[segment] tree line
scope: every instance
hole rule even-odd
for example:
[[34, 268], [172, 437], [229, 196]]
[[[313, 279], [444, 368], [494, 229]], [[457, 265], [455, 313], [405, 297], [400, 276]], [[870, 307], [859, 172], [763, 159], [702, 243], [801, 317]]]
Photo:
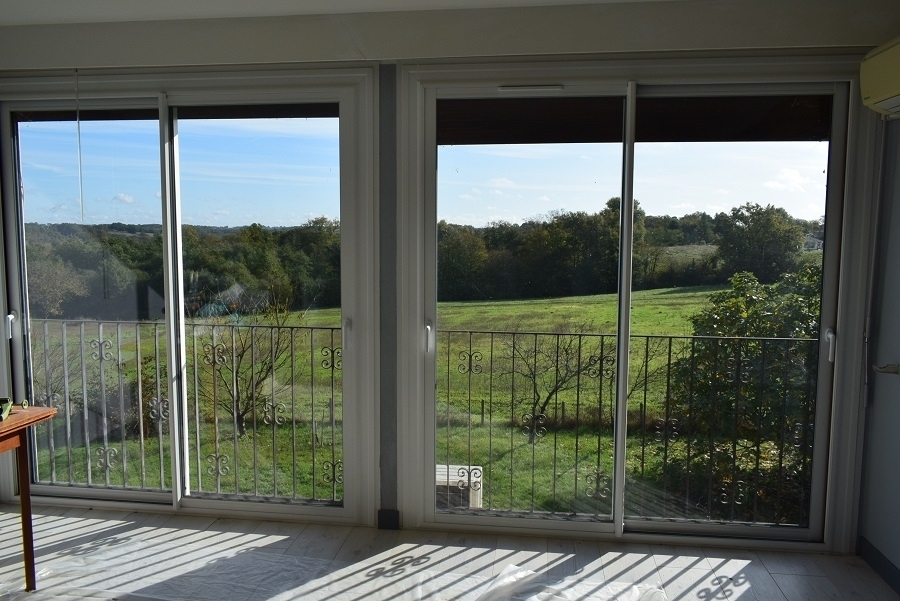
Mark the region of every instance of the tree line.
[[[611, 198], [600, 213], [559, 212], [520, 224], [493, 222], [482, 228], [438, 222], [438, 300], [470, 300], [544, 298], [611, 293], [618, 289], [620, 198]], [[698, 212], [681, 217], [649, 216], [637, 204], [633, 228], [633, 285], [634, 289], [723, 284], [736, 272], [751, 272], [763, 283], [774, 283], [782, 274], [796, 271], [804, 261], [804, 250], [819, 247], [824, 236], [821, 220], [808, 221], [792, 218], [784, 209], [749, 203], [714, 216]]]
[[[519, 224], [493, 222], [484, 227], [438, 222], [438, 300], [466, 300], [548, 298], [616, 292], [618, 286], [620, 199], [612, 197], [600, 213], [558, 212]], [[231, 312], [256, 312], [273, 303], [292, 311], [340, 305], [340, 223], [322, 216], [297, 227], [270, 228], [255, 224], [243, 227], [184, 226], [182, 232], [185, 302], [188, 315], [205, 317]], [[28, 285], [33, 316], [38, 318], [159, 319], [164, 288], [162, 226], [123, 224], [90, 225], [30, 223], [25, 225]], [[747, 204], [713, 216], [700, 212], [679, 217], [646, 215], [638, 204], [634, 215], [633, 284], [636, 289], [722, 284], [736, 272], [751, 272], [763, 283], [773, 283], [781, 274], [796, 271], [804, 260], [804, 248], [816, 248], [823, 236], [821, 221], [799, 221], [778, 207]]]

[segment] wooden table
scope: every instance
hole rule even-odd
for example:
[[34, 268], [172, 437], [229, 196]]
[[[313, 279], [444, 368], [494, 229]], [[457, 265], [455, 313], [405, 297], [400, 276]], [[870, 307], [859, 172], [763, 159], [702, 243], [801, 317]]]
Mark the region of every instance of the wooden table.
[[56, 408], [38, 407], [23, 408], [15, 405], [9, 416], [0, 423], [0, 453], [19, 448], [17, 455], [18, 476], [21, 513], [22, 535], [26, 581], [26, 591], [36, 590], [36, 580], [30, 488], [31, 472], [29, 462], [27, 431], [29, 427], [49, 419], [57, 413]]

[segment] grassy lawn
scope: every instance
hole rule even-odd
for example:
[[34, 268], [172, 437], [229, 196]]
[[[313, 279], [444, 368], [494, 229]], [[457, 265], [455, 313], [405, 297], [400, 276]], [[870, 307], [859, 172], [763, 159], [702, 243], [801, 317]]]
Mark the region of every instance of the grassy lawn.
[[[497, 301], [441, 302], [438, 306], [438, 330], [474, 330], [546, 332], [564, 331], [585, 326], [584, 331], [595, 333], [613, 334], [617, 331], [618, 295], [609, 294], [564, 298]], [[690, 317], [703, 308], [711, 293], [722, 287], [696, 287], [692, 288], [672, 288], [638, 291], [632, 293], [632, 334], [690, 335], [691, 331]]]
[[[436, 422], [436, 462], [483, 466], [484, 507], [491, 510], [607, 516], [611, 510], [609, 488], [612, 460], [615, 338], [595, 336], [616, 332], [616, 294], [540, 300], [440, 303], [439, 320]], [[233, 419], [201, 393], [228, 394], [212, 384], [213, 355], [198, 342], [191, 342], [189, 374], [189, 430], [190, 484], [192, 491], [211, 494], [330, 502], [344, 497], [341, 469], [342, 435], [341, 371], [324, 367], [322, 351], [341, 337], [328, 331], [319, 338], [296, 339], [294, 357], [264, 381], [261, 400], [283, 404], [282, 420], [248, 419], [246, 435], [236, 436]], [[765, 454], [767, 479], [780, 478], [787, 466], [802, 466], [802, 460], [789, 456], [791, 443], [747, 440], [740, 443], [746, 459], [726, 459], [735, 443], [726, 437], [702, 443], [711, 449], [705, 459], [687, 434], [667, 434], [669, 387], [664, 368], [652, 382], [642, 384], [640, 368], [662, 369], [682, 351], [660, 348], [651, 357], [643, 341], [633, 342], [631, 376], [636, 387], [629, 402], [628, 474], [650, 491], [652, 511], [674, 514], [701, 497], [701, 487], [707, 498], [731, 499], [732, 507], [748, 502], [727, 487], [748, 486], [761, 478], [760, 457]], [[143, 440], [132, 434], [111, 441], [105, 455], [94, 431], [90, 449], [75, 443], [70, 450], [57, 440], [51, 457], [48, 430], [38, 431], [40, 481], [84, 484], [90, 465], [92, 485], [163, 490], [170, 486], [168, 433], [148, 429]], [[715, 287], [638, 291], [632, 296], [633, 335], [690, 335], [690, 317], [701, 310]], [[103, 390], [114, 406], [134, 407], [128, 383], [137, 382], [136, 356], [146, 357], [165, 350], [163, 342], [148, 332], [138, 340], [126, 330], [112, 348], [120, 369], [110, 362], [105, 370], [107, 384], [87, 386], [89, 400]], [[546, 413], [548, 421], [530, 437], [526, 427], [536, 384], [542, 396], [558, 382], [561, 360], [578, 367], [598, 357], [611, 359], [573, 378], [570, 386], [552, 394]], [[448, 334], [449, 330], [528, 332], [586, 331], [595, 335], [579, 339], [575, 354], [560, 360], [562, 337], [527, 334]], [[292, 314], [287, 325], [334, 326], [340, 323], [339, 308]], [[779, 493], [779, 504], [761, 521], [774, 521], [784, 514], [783, 501], [802, 504], [802, 496]], [[72, 355], [67, 363], [80, 373], [69, 381], [80, 393], [81, 362]], [[97, 360], [85, 373], [92, 381], [100, 379]], [[326, 410], [330, 399], [334, 399], [334, 428]], [[73, 428], [80, 428], [81, 410], [73, 412]], [[63, 338], [48, 329], [47, 342]], [[265, 344], [250, 356], [266, 356]], [[50, 361], [35, 368], [36, 379]], [[538, 379], [526, 376], [528, 363]], [[313, 434], [312, 417], [322, 429]], [[714, 485], [706, 470], [714, 466]], [[232, 362], [230, 349], [223, 356]]]

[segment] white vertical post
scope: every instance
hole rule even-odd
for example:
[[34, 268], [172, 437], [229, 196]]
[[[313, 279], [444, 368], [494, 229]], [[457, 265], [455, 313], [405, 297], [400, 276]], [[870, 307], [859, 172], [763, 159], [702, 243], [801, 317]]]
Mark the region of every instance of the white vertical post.
[[615, 536], [620, 537], [624, 534], [624, 509], [626, 458], [627, 416], [630, 334], [634, 204], [633, 191], [636, 94], [636, 82], [632, 81], [627, 83], [624, 132], [622, 190], [620, 214], [619, 300], [617, 343], [616, 398], [614, 445], [614, 472], [613, 476], [614, 492], [613, 515]]
[[160, 148], [161, 156], [161, 190], [165, 295], [168, 380], [168, 391], [170, 407], [169, 429], [172, 464], [172, 497], [175, 508], [179, 505], [182, 497], [189, 494], [187, 428], [187, 408], [184, 322], [182, 316], [183, 298], [181, 224], [180, 202], [178, 197], [177, 164], [177, 133], [174, 119], [170, 115], [167, 96], [163, 92], [159, 96]]

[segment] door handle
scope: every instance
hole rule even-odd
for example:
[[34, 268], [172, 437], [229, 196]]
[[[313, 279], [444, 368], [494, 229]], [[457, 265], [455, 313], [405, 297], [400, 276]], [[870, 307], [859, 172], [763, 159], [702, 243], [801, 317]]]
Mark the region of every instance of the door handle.
[[829, 362], [834, 363], [835, 359], [836, 341], [836, 334], [834, 330], [830, 328], [828, 328], [825, 333], [825, 338], [828, 343], [828, 358]]
[[349, 340], [351, 325], [353, 324], [349, 318], [344, 320], [343, 325], [341, 329], [341, 339], [342, 353], [345, 357], [347, 349], [347, 344]]
[[434, 343], [435, 329], [431, 320], [426, 322], [425, 330], [426, 328], [426, 352], [429, 353], [433, 352], [434, 348]]

